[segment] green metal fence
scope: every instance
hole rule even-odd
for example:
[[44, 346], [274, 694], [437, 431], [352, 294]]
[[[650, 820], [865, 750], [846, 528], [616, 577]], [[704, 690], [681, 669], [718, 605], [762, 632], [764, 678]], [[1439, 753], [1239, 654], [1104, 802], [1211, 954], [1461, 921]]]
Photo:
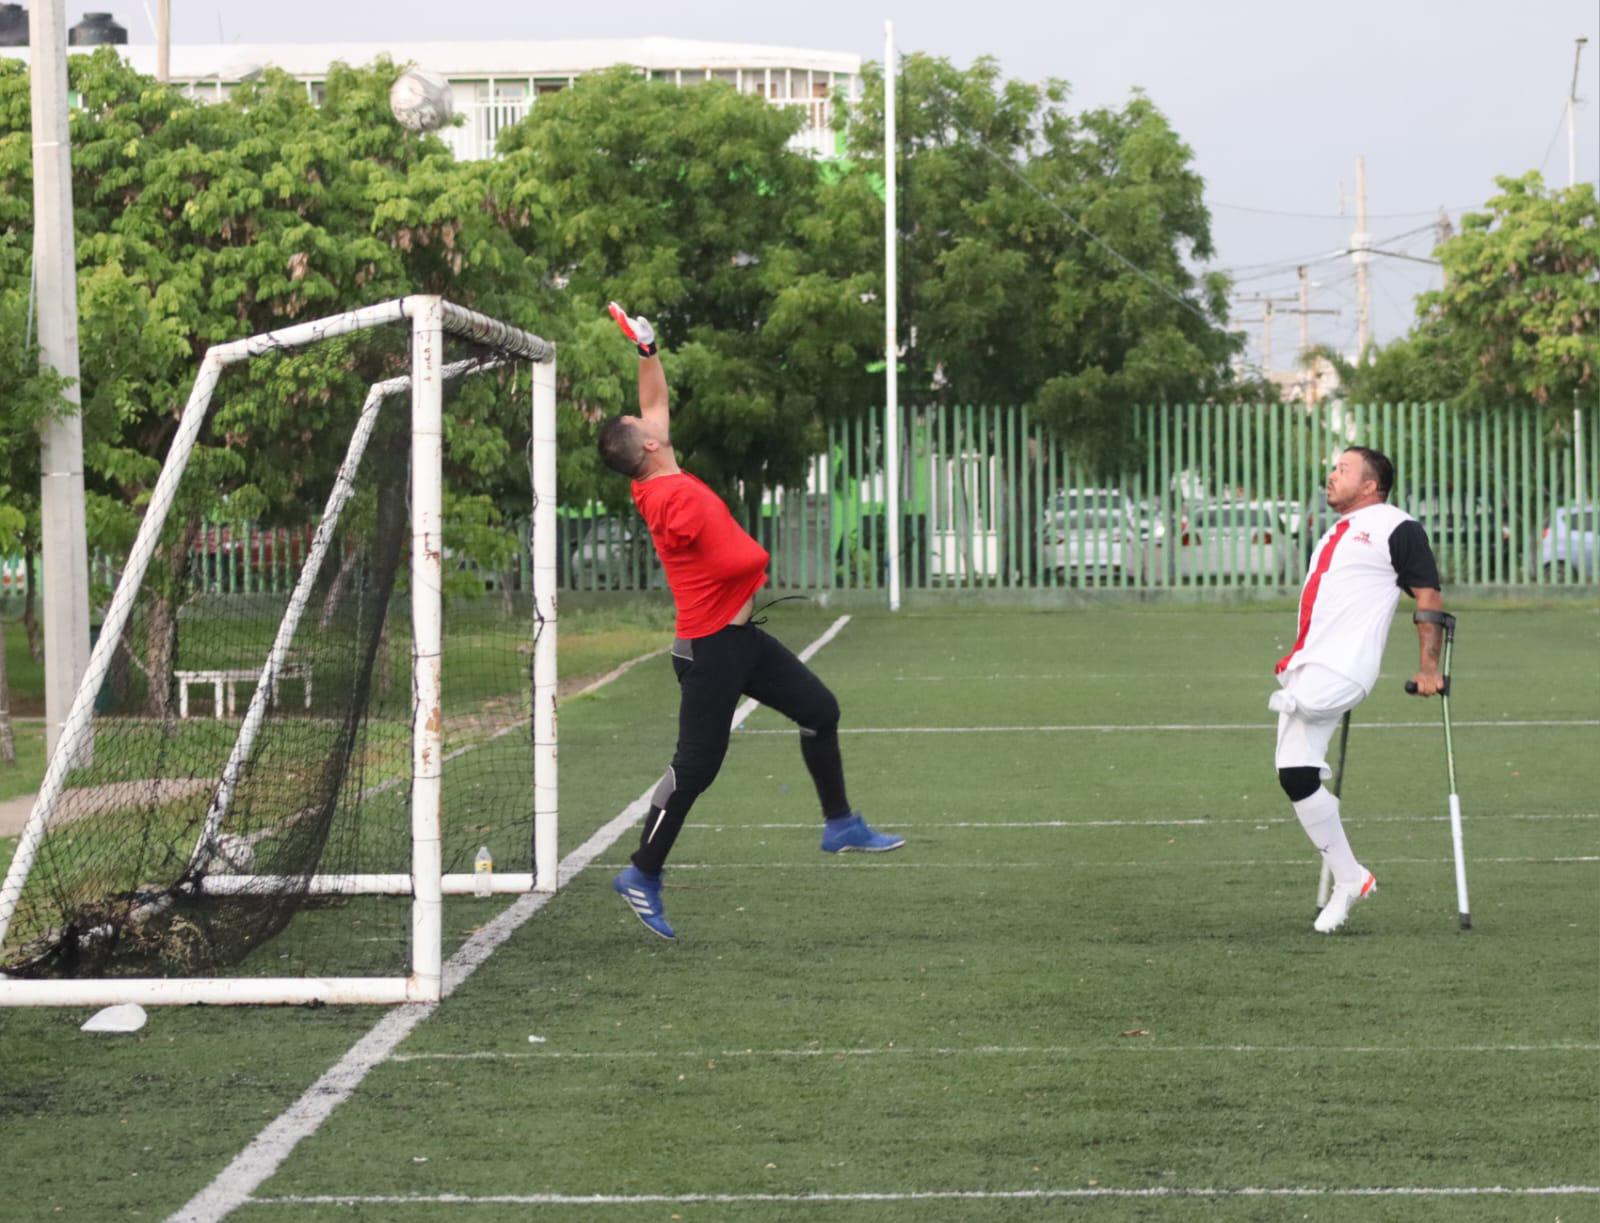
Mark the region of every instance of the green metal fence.
[[[1448, 585], [1537, 589], [1600, 584], [1600, 410], [1588, 408], [1577, 439], [1570, 428], [1551, 439], [1542, 413], [1517, 410], [1470, 416], [1439, 405], [1204, 405], [1151, 406], [1136, 413], [1139, 461], [1112, 478], [1090, 471], [1022, 408], [946, 407], [907, 411], [901, 441], [901, 576], [907, 590], [1234, 589], [1288, 590], [1299, 586], [1312, 547], [1332, 520], [1320, 492], [1328, 467], [1343, 445], [1372, 445], [1394, 458], [1398, 478], [1391, 499], [1424, 522]], [[748, 528], [772, 553], [771, 584], [781, 590], [874, 590], [887, 584], [883, 417], [879, 410], [832, 426], [803, 486], [771, 490]], [[666, 584], [637, 514], [612, 515], [593, 507], [564, 507], [558, 518], [558, 560], [562, 586], [569, 590], [661, 590]], [[196, 539], [198, 580], [213, 592], [286, 592], [305, 549], [309, 529], [263, 529], [247, 524], [207, 524]], [[510, 573], [481, 573], [486, 588], [528, 589], [530, 576], [526, 545]], [[22, 589], [21, 559], [0, 557], [0, 595]], [[90, 563], [97, 583], [111, 588], [120, 559], [97, 552]]]
[[[1353, 443], [1374, 446], [1394, 458], [1398, 478], [1390, 499], [1419, 518], [1430, 532], [1447, 584], [1531, 589], [1596, 584], [1600, 569], [1595, 507], [1600, 498], [1600, 411], [1586, 411], [1578, 445], [1568, 429], [1552, 440], [1540, 412], [1513, 410], [1472, 416], [1438, 405], [1202, 405], [1151, 406], [1136, 414], [1140, 461], [1111, 479], [1084, 466], [1022, 408], [945, 407], [907, 412], [901, 442], [901, 575], [906, 589], [1294, 589], [1302, 580], [1310, 550], [1332, 520], [1320, 490], [1338, 450]], [[750, 530], [772, 552], [772, 585], [787, 590], [873, 590], [887, 584], [884, 451], [880, 411], [832, 427], [803, 487], [771, 491]], [[664, 583], [638, 517], [589, 511], [563, 517], [563, 586], [572, 590], [660, 588]]]

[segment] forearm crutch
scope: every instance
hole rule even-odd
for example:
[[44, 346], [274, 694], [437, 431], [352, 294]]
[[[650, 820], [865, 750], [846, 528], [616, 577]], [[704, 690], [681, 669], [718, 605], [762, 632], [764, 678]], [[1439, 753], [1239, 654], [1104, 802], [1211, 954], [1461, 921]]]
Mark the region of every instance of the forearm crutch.
[[[1460, 929], [1471, 930], [1471, 923], [1466, 876], [1461, 811], [1456, 783], [1450, 715], [1451, 661], [1456, 620], [1452, 614], [1433, 610], [1417, 610], [1413, 616], [1414, 623], [1439, 624], [1444, 636], [1441, 664], [1442, 684], [1440, 694], [1449, 788], [1449, 812], [1453, 845]], [[1405, 686], [1407, 693], [1415, 695], [1417, 691], [1415, 683], [1408, 680]]]
[[[1347, 749], [1351, 720], [1351, 711], [1347, 710], [1343, 715], [1339, 736], [1339, 754], [1331, 787], [1331, 791], [1336, 799], [1341, 796], [1342, 784], [1347, 756]], [[1325, 860], [1321, 866], [1317, 891], [1316, 906], [1319, 913], [1327, 903], [1331, 893], [1332, 875], [1330, 868]]]

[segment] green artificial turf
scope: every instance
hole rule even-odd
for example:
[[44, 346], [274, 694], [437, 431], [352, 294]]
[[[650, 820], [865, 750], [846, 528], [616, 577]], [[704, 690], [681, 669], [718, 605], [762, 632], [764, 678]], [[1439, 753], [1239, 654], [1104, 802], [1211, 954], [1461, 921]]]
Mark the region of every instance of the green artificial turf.
[[[1600, 613], [1570, 607], [1463, 612], [1452, 700], [1475, 929], [1457, 929], [1439, 705], [1402, 696], [1416, 641], [1403, 612], [1392, 633], [1384, 681], [1354, 718], [1343, 803], [1351, 842], [1381, 884], [1336, 937], [1311, 933], [1317, 863], [1272, 773], [1271, 667], [1294, 623], [1282, 609], [858, 614], [813, 664], [841, 699], [852, 801], [910, 844], [882, 858], [820, 856], [815, 804], [791, 728], [762, 710], [736, 735], [721, 778], [694, 810], [670, 862], [665, 903], [682, 939], [669, 947], [644, 931], [606, 886], [631, 847], [631, 831], [528, 922], [292, 1153], [237, 1217], [245, 1219], [1142, 1219], [1595, 1219], [1597, 1196], [1346, 1196], [1352, 1190], [1600, 1185], [1600, 845], [1594, 722], [1600, 718]], [[132, 1039], [80, 1035], [83, 1011], [0, 1011], [0, 1138], [8, 1157], [6, 1218], [161, 1218], [182, 1205], [378, 1020], [373, 1010], [163, 1009]], [[672, 752], [676, 691], [662, 658], [561, 711], [562, 854], [569, 853], [654, 782]], [[1223, 1196], [916, 1199], [914, 1193], [1209, 1190]], [[439, 1204], [437, 1194], [646, 1197], [633, 1203]], [[449, 900], [445, 928], [452, 947], [506, 902]], [[832, 615], [784, 610], [773, 629], [797, 647], [821, 634]], [[338, 909], [310, 914], [284, 937], [313, 940]]]

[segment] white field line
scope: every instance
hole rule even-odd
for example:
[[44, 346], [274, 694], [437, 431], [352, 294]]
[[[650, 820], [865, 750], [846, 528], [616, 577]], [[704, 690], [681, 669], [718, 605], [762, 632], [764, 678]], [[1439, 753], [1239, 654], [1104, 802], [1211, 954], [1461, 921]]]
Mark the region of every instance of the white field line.
[[[933, 683], [944, 682], [962, 683], [995, 681], [1000, 682], [1032, 681], [1067, 682], [1091, 679], [1142, 679], [1161, 678], [1157, 672], [1147, 671], [1084, 672], [1050, 673], [1046, 672], [958, 674], [932, 674], [898, 675], [887, 677], [891, 682]], [[1262, 682], [1263, 674], [1260, 669], [1245, 671], [1197, 672], [1184, 670], [1184, 678], [1207, 680], [1216, 679], [1247, 679]]]
[[[838, 733], [842, 735], [1042, 734], [1083, 733], [1097, 734], [1167, 732], [1246, 732], [1275, 733], [1275, 724], [1264, 720], [1250, 723], [1172, 723], [931, 726], [841, 726]], [[1600, 719], [1526, 720], [1453, 720], [1453, 728], [1591, 728], [1600, 726]], [[1357, 724], [1362, 729], [1439, 729], [1440, 721], [1364, 722]], [[741, 731], [742, 735], [766, 735], [793, 734], [793, 730], [751, 729]]]
[[[962, 870], [970, 872], [992, 869], [1103, 869], [1172, 867], [1184, 869], [1315, 865], [1316, 860], [1309, 858], [1204, 860], [1200, 859], [1152, 859], [1109, 861], [1057, 859], [1048, 861], [981, 861], [939, 862], [885, 861], [877, 854], [853, 862], [845, 870]], [[822, 870], [842, 869], [838, 861], [784, 862], [672, 863], [672, 871], [711, 870]], [[1600, 855], [1575, 855], [1571, 856], [1473, 857], [1472, 864], [1600, 864]], [[1373, 858], [1368, 860], [1379, 867], [1398, 865], [1437, 865], [1454, 862], [1451, 856], [1435, 857]], [[600, 863], [604, 867], [621, 867], [622, 863]]]
[[[271, 1123], [203, 1189], [169, 1218], [169, 1223], [215, 1223], [251, 1201], [254, 1190], [275, 1173], [299, 1142], [313, 1134], [340, 1103], [347, 1099], [374, 1068], [389, 1058], [396, 1047], [435, 1009], [436, 1004], [412, 1004], [396, 1007], [379, 1020], [344, 1056]], [[525, 893], [469, 938], [444, 964], [440, 1001], [449, 997], [496, 950], [554, 897], [549, 893]], [[647, 810], [654, 783], [560, 863], [557, 893], [621, 837]], [[799, 654], [806, 661], [838, 634], [851, 618], [847, 615], [836, 620], [825, 633]], [[747, 717], [757, 704], [747, 700], [735, 714], [735, 724]]]
[[1113, 1044], [1070, 1046], [878, 1047], [692, 1050], [660, 1051], [619, 1050], [605, 1051], [493, 1051], [396, 1054], [391, 1062], [446, 1062], [568, 1060], [687, 1060], [699, 1062], [744, 1059], [839, 1059], [876, 1057], [943, 1058], [975, 1057], [1064, 1058], [1102, 1055], [1109, 1052], [1128, 1052], [1136, 1055], [1171, 1054], [1216, 1054], [1305, 1056], [1390, 1054], [1408, 1056], [1522, 1053], [1600, 1053], [1600, 1044], [1578, 1043], [1404, 1047], [1388, 1046], [1214, 1045], [1164, 1045], [1143, 1039], [1125, 1039]]
[[[939, 682], [966, 683], [995, 681], [1008, 682], [1038, 680], [1054, 682], [1067, 682], [1090, 679], [1099, 680], [1103, 679], [1146, 680], [1159, 677], [1159, 673], [1150, 669], [1143, 670], [1001, 673], [935, 674], [900, 674], [882, 677], [891, 682]], [[1257, 669], [1209, 672], [1185, 669], [1182, 674], [1185, 679], [1202, 680], [1225, 679], [1246, 679], [1262, 682], [1265, 676], [1261, 668]], [[1492, 671], [1476, 665], [1473, 669], [1474, 680], [1481, 678]], [[1523, 674], [1507, 669], [1497, 672], [1502, 676]], [[1279, 651], [1289, 646], [1284, 642]]]
[[667, 653], [671, 649], [670, 644], [629, 659], [584, 687], [563, 697], [565, 701], [573, 700], [590, 694], [605, 686], [638, 665]]
[[[1291, 817], [1265, 817], [1253, 818], [1223, 817], [1213, 818], [1197, 817], [1178, 819], [987, 821], [872, 821], [875, 828], [932, 829], [1070, 829], [1208, 827], [1228, 825], [1259, 827], [1290, 824], [1298, 826], [1298, 819]], [[1600, 812], [1573, 812], [1569, 813], [1538, 813], [1472, 814], [1470, 821], [1475, 825], [1504, 821], [1583, 821], [1600, 819]], [[687, 823], [684, 827], [714, 832], [731, 832], [798, 829], [815, 830], [817, 821], [783, 822], [744, 824]], [[1439, 823], [1450, 821], [1448, 816], [1342, 815], [1344, 825], [1384, 823]]]
[[1600, 1195], [1600, 1185], [1555, 1185], [1551, 1186], [1230, 1187], [1105, 1187], [999, 1190], [939, 1190], [899, 1192], [713, 1193], [612, 1195], [606, 1194], [569, 1194], [297, 1195], [252, 1198], [252, 1204], [293, 1206], [442, 1205], [608, 1206], [673, 1205], [843, 1204], [939, 1201], [1054, 1201], [1110, 1199], [1187, 1199], [1438, 1198], [1501, 1197], [1559, 1198]]

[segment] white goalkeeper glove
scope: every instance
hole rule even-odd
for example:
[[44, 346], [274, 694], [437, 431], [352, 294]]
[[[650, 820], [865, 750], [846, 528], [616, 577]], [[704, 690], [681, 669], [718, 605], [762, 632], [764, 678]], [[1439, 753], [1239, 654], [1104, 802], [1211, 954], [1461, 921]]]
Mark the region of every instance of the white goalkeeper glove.
[[637, 346], [641, 359], [656, 355], [658, 351], [653, 326], [643, 317], [630, 318], [617, 302], [610, 302], [608, 306], [609, 312], [619, 328], [626, 337]]

